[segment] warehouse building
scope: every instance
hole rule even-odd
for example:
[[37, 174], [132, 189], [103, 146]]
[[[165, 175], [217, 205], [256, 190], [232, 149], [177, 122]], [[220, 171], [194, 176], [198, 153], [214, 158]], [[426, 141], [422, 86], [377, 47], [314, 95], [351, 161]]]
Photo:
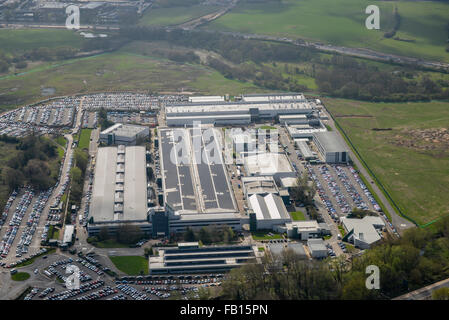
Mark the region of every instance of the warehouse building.
[[[219, 144], [219, 130], [210, 129], [214, 137], [212, 142], [208, 142], [208, 148], [206, 149], [204, 130], [200, 129], [159, 129], [160, 153], [163, 196], [163, 200], [168, 216], [170, 233], [184, 232], [188, 226], [193, 229], [211, 225], [220, 226], [229, 226], [236, 230], [241, 230], [241, 218], [236, 209], [236, 204], [222, 156]], [[212, 161], [209, 157], [211, 149], [219, 150]], [[199, 150], [192, 150], [193, 141], [199, 141]], [[174, 151], [184, 149], [181, 153]]]
[[149, 137], [149, 128], [145, 126], [131, 125], [118, 123], [106, 129], [100, 133], [100, 142], [106, 145], [136, 145], [137, 140], [147, 138]]
[[97, 234], [102, 227], [106, 226], [111, 232], [115, 232], [118, 227], [123, 223], [130, 223], [139, 225], [144, 232], [150, 232], [150, 227], [147, 216], [147, 185], [145, 151], [145, 147], [134, 146], [126, 147], [121, 145], [117, 147], [109, 147], [99, 148], [98, 150], [93, 187], [93, 191], [90, 209], [88, 229], [90, 235]]
[[199, 247], [198, 243], [178, 244], [178, 248], [159, 248], [157, 256], [153, 256], [149, 258], [149, 272], [151, 275], [166, 274], [180, 274], [203, 273], [208, 273], [225, 272], [248, 263], [253, 263], [257, 262], [256, 253], [257, 247], [248, 245], [228, 246], [215, 246]]
[[287, 157], [284, 153], [272, 153], [267, 152], [254, 154], [249, 155], [244, 158], [244, 164], [245, 170], [248, 176], [272, 176], [277, 183], [280, 184], [281, 179], [287, 177], [296, 178], [296, 171], [292, 167]]
[[372, 245], [380, 240], [382, 231], [385, 227], [385, 224], [381, 218], [377, 216], [365, 216], [363, 219], [351, 218], [342, 217], [341, 221], [345, 230], [347, 232], [343, 240], [352, 243], [356, 247], [362, 249], [368, 249]]
[[325, 131], [327, 132], [320, 132], [314, 133], [313, 137], [313, 141], [320, 153], [324, 160], [328, 163], [348, 163], [350, 159], [349, 156], [349, 152], [347, 147], [341, 138], [339, 137], [337, 133], [333, 132]]
[[307, 245], [313, 258], [318, 259], [322, 259], [327, 257], [328, 255], [328, 251], [324, 243], [323, 239], [308, 239], [307, 241]]
[[250, 213], [250, 224], [258, 230], [272, 230], [278, 225], [283, 225], [286, 223], [291, 222], [291, 218], [282, 200], [278, 195], [271, 193], [264, 195], [254, 194], [248, 198], [248, 203], [252, 210], [252, 213]]
[[325, 127], [321, 126], [315, 127], [308, 125], [310, 124], [305, 124], [303, 125], [291, 125], [287, 126], [287, 130], [291, 138], [294, 139], [302, 138], [313, 139], [315, 133], [317, 133], [326, 132], [327, 130]]
[[245, 96], [239, 101], [219, 101], [215, 98], [204, 97], [201, 99], [195, 99], [188, 102], [169, 104], [165, 107], [167, 126], [176, 126], [193, 125], [193, 121], [202, 121], [200, 123], [222, 125], [238, 125], [267, 120], [271, 121], [276, 117], [281, 115], [302, 114], [311, 114], [314, 110], [313, 104], [308, 103], [306, 99], [301, 95], [263, 95]]

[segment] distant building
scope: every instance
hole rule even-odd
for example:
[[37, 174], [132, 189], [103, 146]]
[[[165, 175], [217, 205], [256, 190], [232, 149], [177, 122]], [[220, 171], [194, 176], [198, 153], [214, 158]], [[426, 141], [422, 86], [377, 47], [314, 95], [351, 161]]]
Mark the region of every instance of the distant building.
[[280, 180], [283, 178], [288, 177], [296, 178], [296, 172], [292, 167], [287, 157], [284, 153], [257, 153], [259, 154], [249, 155], [244, 158], [244, 164], [245, 170], [248, 176], [272, 176], [276, 182], [280, 184]]
[[149, 128], [145, 126], [131, 125], [118, 123], [110, 127], [100, 133], [100, 142], [107, 145], [120, 145], [118, 144], [127, 145], [136, 145], [136, 141], [140, 138], [149, 138]]
[[321, 237], [322, 233], [321, 228], [316, 220], [309, 220], [307, 221], [293, 221], [286, 224], [287, 236], [290, 238], [295, 238], [301, 240], [308, 240], [308, 239]]
[[349, 152], [348, 148], [342, 139], [338, 135], [337, 133], [328, 131], [326, 132], [320, 132], [314, 133], [313, 137], [313, 141], [323, 158], [327, 163], [348, 163], [350, 159], [349, 156]]
[[178, 274], [203, 273], [226, 272], [233, 268], [241, 266], [247, 263], [257, 262], [256, 255], [257, 247], [248, 245], [220, 246], [215, 246], [199, 247], [198, 242], [194, 243], [179, 243], [177, 248], [158, 248], [158, 255], [149, 257], [149, 272], [151, 275], [164, 274]]
[[343, 240], [353, 243], [355, 247], [362, 249], [368, 249], [373, 244], [381, 240], [381, 230], [385, 229], [385, 224], [381, 218], [377, 216], [366, 216], [362, 219], [354, 218], [350, 218], [342, 217], [341, 221], [347, 233]]
[[309, 239], [307, 242], [307, 246], [308, 246], [310, 251], [313, 258], [319, 259], [326, 258], [328, 255], [328, 251], [324, 243], [323, 239]]

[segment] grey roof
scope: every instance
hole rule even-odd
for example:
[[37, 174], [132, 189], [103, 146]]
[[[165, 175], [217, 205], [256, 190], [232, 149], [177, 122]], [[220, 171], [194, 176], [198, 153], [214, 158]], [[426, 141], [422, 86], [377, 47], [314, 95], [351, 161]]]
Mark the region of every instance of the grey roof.
[[117, 163], [117, 155], [119, 147], [106, 147], [98, 149], [93, 188], [92, 202], [90, 211], [90, 215], [94, 218], [94, 223], [103, 222], [101, 223], [116, 221], [141, 221], [146, 220], [147, 214], [147, 199], [145, 147], [127, 147], [124, 154], [125, 158], [125, 164]]
[[283, 251], [285, 249], [284, 244], [280, 243], [282, 244], [277, 243], [273, 243], [268, 245], [269, 248], [271, 253], [275, 255], [280, 255]]
[[309, 239], [308, 241], [307, 239], [307, 244], [311, 251], [327, 251], [327, 249], [324, 243], [324, 240], [322, 239]]
[[297, 255], [305, 256], [306, 254], [303, 244], [299, 243], [288, 243], [287, 247], [288, 249], [292, 249], [294, 253], [299, 254]]
[[344, 142], [339, 136], [336, 132], [327, 131], [325, 132], [318, 132], [314, 133], [314, 136], [319, 142], [326, 151], [327, 152], [341, 152], [348, 151], [348, 148]]
[[258, 194], [255, 194], [249, 197], [249, 203], [251, 207], [256, 215], [256, 220], [285, 220], [292, 221], [281, 198], [277, 195], [271, 193], [263, 196]]

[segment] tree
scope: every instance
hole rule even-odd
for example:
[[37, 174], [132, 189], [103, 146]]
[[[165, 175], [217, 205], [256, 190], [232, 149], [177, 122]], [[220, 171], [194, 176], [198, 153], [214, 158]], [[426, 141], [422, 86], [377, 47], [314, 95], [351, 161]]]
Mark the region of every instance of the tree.
[[192, 242], [196, 240], [194, 231], [190, 228], [188, 227], [185, 232], [184, 235], [184, 241], [188, 242]]
[[143, 235], [141, 228], [135, 225], [125, 224], [121, 224], [117, 231], [116, 237], [118, 242], [126, 244], [130, 244], [135, 243], [141, 239], [142, 239]]
[[3, 174], [5, 184], [7, 184], [10, 190], [13, 190], [23, 185], [24, 181], [24, 177], [22, 173], [19, 171], [8, 167], [4, 169]]
[[108, 228], [106, 226], [102, 226], [104, 227], [101, 227], [98, 235], [98, 239], [101, 241], [103, 241], [109, 239], [109, 235]]

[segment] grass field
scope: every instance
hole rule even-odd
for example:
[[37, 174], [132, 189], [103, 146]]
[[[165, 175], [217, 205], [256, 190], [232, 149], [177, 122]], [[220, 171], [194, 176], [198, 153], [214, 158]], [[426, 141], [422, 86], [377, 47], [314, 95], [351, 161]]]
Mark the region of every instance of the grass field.
[[141, 256], [111, 256], [109, 257], [116, 267], [121, 271], [129, 275], [133, 275], [148, 274], [148, 260]]
[[103, 241], [93, 242], [92, 245], [99, 248], [128, 248], [129, 246], [130, 245], [123, 244], [118, 242], [114, 240], [107, 240]]
[[[449, 151], [447, 137], [430, 138], [424, 135], [427, 132], [437, 132], [449, 124], [449, 102], [413, 103], [371, 103], [334, 99], [325, 99], [326, 107], [331, 111], [357, 148], [363, 158], [382, 183], [403, 212], [421, 224], [429, 223], [435, 219], [449, 214], [449, 203], [446, 198], [449, 191]], [[384, 131], [375, 131], [371, 128], [393, 129]]]
[[[282, 235], [280, 234], [275, 233], [271, 231], [270, 231], [258, 230], [260, 231], [255, 231], [251, 232], [252, 238], [255, 240], [271, 240], [282, 239]], [[267, 234], [271, 233], [274, 235], [269, 235]]]
[[18, 30], [0, 29], [0, 41], [1, 45], [0, 50], [6, 53], [20, 52], [42, 47], [48, 48], [65, 47], [80, 48], [84, 39], [79, 35], [72, 31], [67, 30], [45, 29], [22, 29]]
[[30, 274], [26, 272], [18, 272], [13, 275], [11, 275], [12, 280], [17, 281], [24, 281], [30, 278]]
[[175, 25], [183, 23], [192, 20], [219, 10], [220, 7], [214, 6], [194, 5], [196, 6], [182, 7], [184, 6], [165, 8], [159, 8], [149, 9], [145, 14], [139, 21], [139, 25], [148, 26], [164, 26]]
[[82, 149], [81, 150], [85, 149], [89, 149], [90, 140], [92, 129], [82, 129], [80, 135], [79, 143], [78, 144], [78, 148]]
[[[283, 1], [250, 2], [242, 1], [231, 12], [203, 27], [211, 29], [278, 35], [321, 41], [349, 47], [363, 47], [397, 54], [449, 61], [449, 53], [445, 52], [447, 35], [445, 27], [449, 18], [449, 4], [445, 3], [425, 1], [378, 1], [374, 2], [367, 0], [281, 0]], [[365, 26], [365, 20], [368, 16], [365, 12], [365, 8], [373, 3], [380, 8], [380, 30], [368, 30]], [[393, 9], [397, 5], [401, 19], [401, 25], [396, 35], [402, 39], [415, 40], [414, 43], [383, 38], [383, 34], [391, 29], [393, 25]]]
[[303, 212], [299, 211], [295, 211], [297, 212], [291, 212], [289, 213], [293, 221], [302, 221], [306, 220], [306, 219]]
[[179, 92], [183, 90], [189, 92], [195, 92], [199, 94], [235, 94], [265, 91], [253, 85], [235, 80], [227, 79], [217, 72], [204, 66], [196, 64], [181, 64], [157, 57], [141, 54], [138, 50], [138, 46], [128, 46], [119, 51], [87, 58], [67, 60], [62, 63], [55, 63], [53, 67], [16, 76], [9, 76], [0, 80], [0, 95], [2, 99], [10, 102], [0, 104], [0, 111], [17, 107], [24, 104], [40, 101], [44, 98], [41, 92], [42, 87], [56, 88], [55, 96], [71, 94], [107, 91], [114, 91], [167, 92]]

